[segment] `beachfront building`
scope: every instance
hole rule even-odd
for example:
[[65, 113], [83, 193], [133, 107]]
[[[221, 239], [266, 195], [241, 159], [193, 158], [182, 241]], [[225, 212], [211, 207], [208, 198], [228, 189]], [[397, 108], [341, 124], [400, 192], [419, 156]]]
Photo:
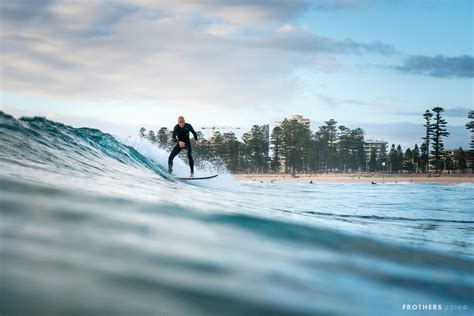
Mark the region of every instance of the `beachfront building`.
[[364, 143], [364, 152], [366, 157], [366, 161], [369, 161], [372, 149], [374, 148], [375, 150], [376, 155], [378, 155], [380, 151], [383, 148], [384, 144], [386, 149], [387, 147], [388, 141], [370, 139], [366, 139]]
[[270, 129], [269, 124], [265, 124], [261, 127], [263, 127], [263, 131], [265, 136], [265, 140], [269, 145], [270, 141]]
[[[294, 114], [296, 115], [292, 115], [286, 119], [290, 121], [296, 121], [299, 123], [303, 124], [308, 127], [310, 126], [310, 119], [306, 118], [305, 119], [302, 115]], [[275, 126], [281, 126], [283, 120], [281, 121], [277, 121], [275, 122]]]

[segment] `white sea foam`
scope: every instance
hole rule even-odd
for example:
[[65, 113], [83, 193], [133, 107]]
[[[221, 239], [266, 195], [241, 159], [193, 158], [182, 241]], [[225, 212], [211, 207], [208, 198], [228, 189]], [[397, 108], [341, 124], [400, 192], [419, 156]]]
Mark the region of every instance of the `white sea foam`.
[[[188, 183], [198, 186], [213, 189], [229, 191], [235, 191], [246, 190], [243, 186], [228, 173], [228, 171], [216, 166], [212, 163], [206, 161], [199, 166], [195, 165], [195, 177], [202, 177], [216, 174], [220, 175], [216, 178], [210, 179], [203, 181], [193, 181]], [[134, 148], [134, 149], [154, 163], [158, 164], [162, 169], [167, 170], [168, 166], [168, 159], [170, 152], [164, 149], [152, 144], [146, 139], [136, 136], [137, 137], [117, 138], [123, 143]], [[173, 174], [179, 177], [188, 177], [190, 172], [189, 163], [178, 156], [173, 160]]]

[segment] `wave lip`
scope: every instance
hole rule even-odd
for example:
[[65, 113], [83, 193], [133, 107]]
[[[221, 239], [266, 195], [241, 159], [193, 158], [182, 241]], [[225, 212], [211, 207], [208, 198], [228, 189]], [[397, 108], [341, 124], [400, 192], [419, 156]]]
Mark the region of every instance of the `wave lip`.
[[122, 164], [131, 167], [146, 168], [165, 178], [164, 169], [131, 147], [123, 144], [110, 134], [91, 128], [75, 128], [40, 117], [23, 117], [18, 120], [7, 114], [0, 112], [0, 127], [2, 131], [0, 135], [0, 140], [5, 146], [5, 150], [0, 154], [1, 158], [20, 163], [23, 161], [35, 163], [42, 166], [48, 166], [57, 170], [66, 168], [86, 173], [90, 168], [113, 171], [114, 163]]

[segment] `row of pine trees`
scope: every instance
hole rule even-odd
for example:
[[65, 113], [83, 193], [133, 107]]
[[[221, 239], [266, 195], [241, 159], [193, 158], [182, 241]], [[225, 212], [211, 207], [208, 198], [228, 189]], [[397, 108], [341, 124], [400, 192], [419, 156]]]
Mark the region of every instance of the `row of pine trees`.
[[[448, 122], [441, 116], [445, 109], [436, 107], [423, 113], [425, 132], [421, 146], [416, 145], [403, 151], [400, 145], [392, 145], [389, 151], [384, 145], [379, 151], [373, 149], [368, 159], [364, 151], [364, 131], [360, 128], [352, 129], [339, 124], [333, 119], [328, 120], [314, 132], [306, 125], [293, 120], [284, 119], [280, 126], [273, 127], [270, 140], [266, 135], [264, 126], [255, 125], [239, 139], [232, 132], [224, 133], [216, 132], [210, 139], [205, 140], [202, 133], [198, 131], [198, 138], [204, 141], [200, 146], [193, 146], [193, 156], [198, 167], [208, 163], [228, 170], [234, 173], [257, 173], [278, 172], [291, 173], [349, 172], [405, 172], [458, 171], [465, 172], [467, 168], [465, 154], [462, 148], [453, 153], [444, 149], [444, 138], [449, 136], [446, 126]], [[171, 131], [163, 126], [155, 133], [142, 127], [139, 132], [140, 137], [146, 138], [152, 143], [168, 151], [176, 144], [171, 141]], [[470, 149], [474, 150], [474, 111], [470, 111], [467, 117], [472, 120], [465, 127], [471, 130]], [[186, 160], [184, 150], [180, 156]]]

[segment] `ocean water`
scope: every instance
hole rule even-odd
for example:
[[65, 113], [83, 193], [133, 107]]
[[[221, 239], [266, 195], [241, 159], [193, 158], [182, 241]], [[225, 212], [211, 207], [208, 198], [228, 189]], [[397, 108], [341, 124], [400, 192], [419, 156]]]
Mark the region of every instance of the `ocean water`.
[[[474, 220], [473, 216], [474, 186], [470, 184], [446, 185], [426, 183], [405, 183], [378, 185], [238, 182], [223, 171], [216, 179], [186, 183], [176, 181], [164, 172], [168, 153], [137, 138], [119, 139], [95, 129], [74, 128], [39, 117], [17, 119], [0, 112], [0, 315], [382, 315], [474, 315]], [[187, 175], [186, 163], [177, 158], [174, 166], [178, 175]], [[197, 170], [197, 176], [216, 172], [209, 163]]]

